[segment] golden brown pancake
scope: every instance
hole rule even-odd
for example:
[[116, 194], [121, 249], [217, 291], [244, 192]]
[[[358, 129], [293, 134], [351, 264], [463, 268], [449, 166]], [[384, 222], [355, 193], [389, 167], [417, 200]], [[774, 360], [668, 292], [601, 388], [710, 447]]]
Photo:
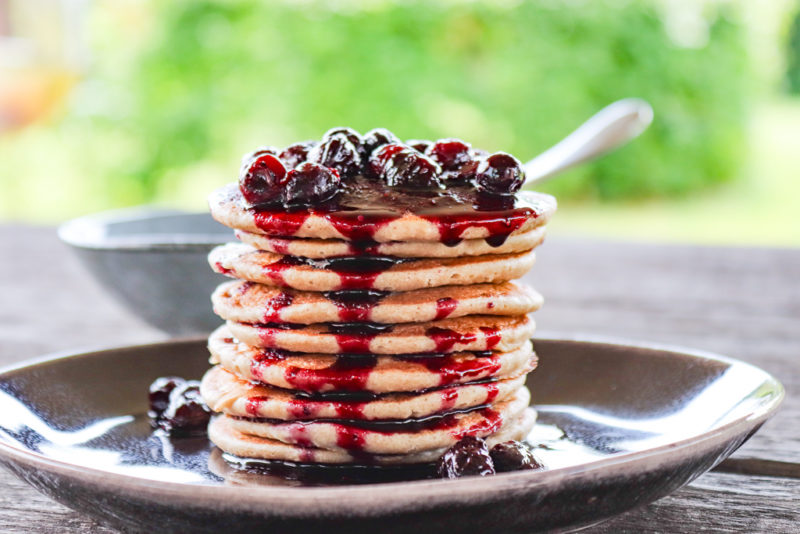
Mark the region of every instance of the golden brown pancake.
[[[362, 464], [366, 462], [382, 465], [415, 464], [436, 462], [446, 449], [442, 448], [392, 455], [371, 455], [367, 457], [358, 451], [330, 450], [311, 447], [303, 447], [287, 444], [279, 441], [243, 433], [236, 429], [233, 424], [234, 420], [226, 416], [218, 416], [213, 419], [209, 427], [209, 437], [212, 442], [224, 451], [242, 458], [268, 459], [306, 463], [341, 464]], [[528, 408], [518, 418], [508, 421], [496, 432], [486, 437], [487, 443], [490, 447], [499, 442], [522, 439], [531, 431], [536, 419], [536, 413], [532, 408]]]
[[234, 416], [290, 420], [304, 420], [346, 418], [367, 420], [420, 418], [451, 410], [459, 410], [506, 400], [524, 385], [525, 373], [520, 373], [516, 376], [494, 381], [465, 384], [458, 384], [421, 392], [389, 393], [365, 400], [342, 400], [338, 397], [316, 397], [310, 398], [294, 395], [292, 391], [258, 384], [242, 379], [220, 366], [215, 366], [206, 373], [201, 384], [201, 394], [212, 410]]
[[309, 354], [301, 353], [285, 354], [273, 351], [263, 351], [232, 339], [224, 327], [214, 332], [209, 339], [209, 348], [214, 362], [245, 380], [291, 390], [300, 390], [312, 393], [341, 390], [356, 391], [367, 391], [375, 393], [410, 392], [481, 380], [513, 377], [534, 368], [537, 362], [529, 341], [511, 352], [491, 352], [486, 355], [466, 352], [427, 356], [374, 356], [352, 357], [333, 354]]
[[476, 239], [464, 240], [454, 245], [430, 241], [398, 241], [365, 245], [337, 239], [317, 239], [277, 237], [240, 230], [235, 230], [236, 238], [256, 249], [281, 254], [320, 259], [364, 254], [414, 258], [435, 257], [439, 258], [513, 253], [531, 250], [543, 242], [545, 235], [545, 226], [539, 226], [528, 231], [511, 235], [497, 246], [484, 239]]
[[383, 258], [367, 260], [373, 262], [365, 271], [358, 258], [352, 266], [339, 259], [336, 265], [331, 265], [329, 260], [303, 260], [270, 252], [258, 251], [247, 245], [231, 243], [214, 248], [209, 255], [209, 263], [216, 272], [240, 279], [268, 285], [292, 288], [305, 291], [330, 291], [346, 289], [370, 289], [394, 291], [409, 291], [418, 289], [450, 285], [462, 285], [503, 282], [521, 277], [532, 267], [535, 261], [534, 251], [510, 254], [436, 259], [417, 259], [395, 263]]
[[284, 324], [253, 324], [228, 321], [227, 325], [233, 337], [246, 344], [257, 347], [281, 349], [296, 352], [338, 354], [336, 353], [387, 354], [443, 353], [462, 351], [484, 351], [491, 350], [505, 352], [513, 350], [528, 342], [535, 330], [534, 320], [525, 315], [512, 317], [475, 315], [424, 323], [406, 323], [395, 325], [380, 325], [372, 322], [365, 325], [341, 324], [288, 325]]
[[[405, 429], [392, 421], [380, 427], [381, 422], [371, 420], [366, 428], [358, 425], [363, 423], [316, 421], [302, 422], [264, 422], [254, 419], [231, 418], [230, 425], [239, 432], [295, 445], [332, 450], [355, 450], [369, 454], [408, 454], [426, 450], [449, 447], [466, 435], [485, 437], [497, 432], [506, 422], [516, 420], [529, 405], [530, 392], [523, 386], [509, 399], [494, 403], [490, 407], [461, 413], [457, 412], [432, 419], [434, 424], [420, 422], [421, 427]], [[372, 425], [377, 425], [380, 429], [373, 429]]]
[[[286, 232], [276, 233], [265, 232], [256, 222], [256, 212], [246, 206], [237, 185], [233, 183], [224, 186], [213, 192], [209, 197], [209, 205], [212, 216], [219, 222], [229, 227], [255, 233], [267, 233], [289, 237], [324, 239], [348, 239], [323, 213], [310, 213], [298, 228], [286, 228]], [[379, 242], [408, 241], [429, 241], [438, 242], [442, 240], [441, 229], [433, 222], [410, 212], [406, 212], [376, 229], [370, 239]], [[532, 207], [531, 213], [520, 226], [513, 231], [511, 235], [522, 233], [546, 224], [556, 209], [555, 198], [547, 194], [525, 191], [515, 195]], [[484, 226], [464, 224], [463, 229], [456, 237], [462, 239], [483, 239], [491, 234]]]
[[215, 313], [224, 319], [249, 323], [282, 322], [301, 324], [362, 321], [385, 323], [425, 322], [440, 319], [480, 314], [487, 315], [523, 315], [539, 308], [543, 298], [529, 286], [508, 282], [497, 284], [479, 284], [463, 286], [447, 286], [403, 292], [354, 291], [326, 292], [307, 292], [242, 281], [222, 283], [211, 296]]

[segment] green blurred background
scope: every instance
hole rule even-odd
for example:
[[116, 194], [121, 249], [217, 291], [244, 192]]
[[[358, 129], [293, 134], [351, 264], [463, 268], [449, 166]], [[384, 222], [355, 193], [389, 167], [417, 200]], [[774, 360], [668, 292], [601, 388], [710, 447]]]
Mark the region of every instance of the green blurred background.
[[657, 112], [652, 127], [633, 144], [596, 162], [565, 174], [540, 188], [558, 195], [561, 207], [552, 232], [636, 239], [735, 244], [800, 245], [800, 96], [800, 10], [797, 0], [499, 1], [299, 1], [265, 2], [181, 0], [0, 0], [0, 219], [51, 223], [94, 211], [150, 202], [201, 211], [208, 191], [236, 178], [240, 154], [260, 144], [282, 145], [319, 136], [331, 126], [348, 125], [362, 131], [385, 125], [403, 138], [459, 137], [488, 150], [506, 149], [525, 161], [553, 144], [597, 110], [620, 97], [637, 96], [648, 100]]

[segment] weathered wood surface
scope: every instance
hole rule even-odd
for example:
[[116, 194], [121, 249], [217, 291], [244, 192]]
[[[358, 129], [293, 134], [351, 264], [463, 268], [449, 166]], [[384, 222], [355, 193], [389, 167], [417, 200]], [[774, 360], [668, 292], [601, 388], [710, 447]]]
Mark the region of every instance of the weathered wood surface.
[[[542, 332], [611, 336], [687, 346], [719, 352], [759, 365], [778, 377], [788, 389], [783, 410], [721, 468], [731, 473], [711, 472], [669, 497], [591, 529], [586, 532], [800, 532], [800, 480], [797, 476], [800, 459], [800, 322], [800, 250], [671, 246], [553, 238], [544, 246], [530, 279], [548, 297], [546, 306], [536, 317]], [[58, 242], [52, 228], [5, 225], [0, 228], [0, 366], [49, 352], [161, 340], [166, 336], [133, 318], [98, 288], [66, 248]], [[111, 532], [86, 518], [55, 503], [0, 470], [0, 533]]]
[[787, 395], [779, 413], [737, 453], [738, 457], [764, 458], [800, 463], [800, 302], [800, 250], [780, 249], [694, 247], [567, 240], [551, 238], [543, 247], [529, 279], [546, 297], [545, 307], [535, 315], [541, 330], [611, 336], [685, 346], [719, 353], [758, 365], [778, 378], [786, 388]]

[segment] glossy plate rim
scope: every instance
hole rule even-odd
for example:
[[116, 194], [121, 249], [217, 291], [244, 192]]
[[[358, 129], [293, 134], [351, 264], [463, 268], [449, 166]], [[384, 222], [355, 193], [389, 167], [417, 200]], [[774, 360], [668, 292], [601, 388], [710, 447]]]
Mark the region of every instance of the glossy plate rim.
[[[375, 508], [399, 510], [424, 502], [430, 505], [464, 502], [479, 502], [503, 492], [518, 490], [528, 491], [549, 486], [565, 480], [595, 475], [610, 476], [625, 471], [636, 472], [660, 466], [675, 454], [693, 448], [708, 450], [755, 431], [775, 413], [785, 395], [785, 388], [775, 377], [757, 366], [736, 359], [711, 352], [668, 344], [634, 341], [613, 337], [577, 335], [558, 335], [548, 333], [532, 340], [559, 343], [586, 344], [672, 353], [749, 369], [763, 377], [762, 385], [769, 385], [770, 389], [753, 410], [713, 429], [679, 440], [640, 451], [626, 452], [585, 463], [542, 471], [524, 471], [453, 480], [434, 479], [361, 485], [315, 487], [203, 485], [147, 479], [78, 465], [54, 459], [8, 442], [0, 435], [0, 458], [4, 463], [19, 464], [56, 473], [101, 487], [121, 488], [175, 501], [190, 500], [195, 505], [206, 501], [218, 507], [222, 501], [236, 509], [264, 511], [280, 507], [282, 514], [307, 513], [309, 503], [313, 503], [316, 513], [363, 514], [372, 504]], [[56, 362], [94, 357], [107, 352], [150, 350], [182, 344], [205, 343], [206, 337], [191, 337], [141, 344], [59, 351], [0, 368], [0, 377]]]

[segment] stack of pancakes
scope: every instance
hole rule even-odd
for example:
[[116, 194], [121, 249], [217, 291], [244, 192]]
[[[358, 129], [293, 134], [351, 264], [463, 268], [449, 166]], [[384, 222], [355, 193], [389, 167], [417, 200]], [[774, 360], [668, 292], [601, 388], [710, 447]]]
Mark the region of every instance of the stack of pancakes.
[[324, 464], [391, 464], [432, 462], [465, 435], [484, 437], [491, 443], [524, 438], [536, 421], [525, 379], [537, 362], [530, 340], [535, 324], [528, 314], [540, 307], [543, 298], [532, 289], [513, 281], [529, 271], [535, 260], [533, 249], [542, 242], [546, 224], [556, 205], [551, 196], [538, 195], [535, 209], [507, 235], [493, 235], [484, 224], [471, 226], [468, 219], [458, 221], [458, 240], [443, 241], [442, 222], [407, 212], [370, 229], [370, 241], [347, 239], [354, 236], [324, 213], [305, 213], [296, 224], [267, 220], [265, 214], [246, 208], [234, 184], [215, 191], [210, 200], [212, 215], [235, 230], [240, 242], [213, 249], [208, 259], [213, 269], [236, 279], [219, 285], [212, 298], [214, 312], [228, 322], [209, 336], [212, 367], [202, 381], [201, 392], [210, 409], [220, 413], [209, 426], [209, 438], [225, 452], [236, 457]]

